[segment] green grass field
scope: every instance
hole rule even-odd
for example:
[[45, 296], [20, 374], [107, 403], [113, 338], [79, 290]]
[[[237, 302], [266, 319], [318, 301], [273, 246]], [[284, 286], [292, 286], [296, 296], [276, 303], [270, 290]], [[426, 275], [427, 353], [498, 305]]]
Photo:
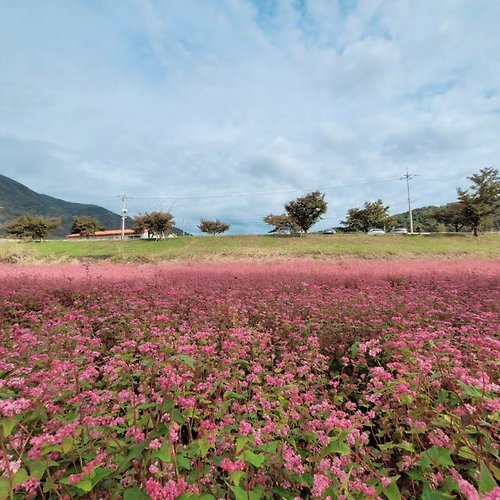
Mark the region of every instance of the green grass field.
[[204, 237], [181, 237], [158, 242], [141, 240], [81, 241], [7, 242], [0, 242], [0, 262], [65, 262], [77, 260], [88, 261], [108, 260], [114, 262], [159, 262], [175, 260], [274, 259], [305, 258], [315, 258], [324, 259], [346, 257], [377, 258], [424, 258], [435, 257], [490, 258], [500, 257], [500, 235], [491, 234], [473, 238], [465, 234], [404, 236], [400, 235], [371, 236], [356, 234], [339, 234], [335, 235], [311, 235], [300, 237], [255, 236], [251, 235]]

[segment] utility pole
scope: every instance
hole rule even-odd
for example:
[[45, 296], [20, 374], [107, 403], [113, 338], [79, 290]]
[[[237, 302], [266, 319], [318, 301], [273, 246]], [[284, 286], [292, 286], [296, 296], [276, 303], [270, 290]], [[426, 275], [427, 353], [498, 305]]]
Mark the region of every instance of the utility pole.
[[124, 240], [125, 234], [125, 222], [128, 211], [127, 206], [127, 201], [131, 198], [124, 194], [122, 195], [118, 195], [118, 196], [122, 201], [122, 210], [121, 208], [122, 216], [121, 237], [122, 240]]
[[413, 234], [413, 221], [411, 203], [410, 187], [410, 183], [409, 181], [415, 177], [415, 174], [409, 174], [408, 172], [408, 168], [406, 168], [406, 173], [402, 178], [401, 176], [400, 180], [406, 179], [407, 188], [408, 206], [409, 213], [410, 227], [410, 234]]

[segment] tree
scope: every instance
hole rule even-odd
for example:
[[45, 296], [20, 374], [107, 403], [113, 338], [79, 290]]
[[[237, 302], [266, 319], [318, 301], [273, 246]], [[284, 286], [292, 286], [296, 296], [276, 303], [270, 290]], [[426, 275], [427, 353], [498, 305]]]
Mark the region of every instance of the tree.
[[372, 228], [378, 228], [383, 229], [389, 218], [388, 212], [389, 207], [384, 205], [381, 199], [376, 200], [378, 201], [372, 202], [365, 201], [363, 208], [352, 208], [348, 210], [346, 220], [340, 223], [345, 226], [348, 231], [361, 231], [366, 232]]
[[458, 233], [463, 227], [468, 225], [468, 210], [465, 204], [457, 202], [453, 202], [437, 208], [433, 212], [432, 217], [438, 222], [447, 226], [451, 226]]
[[71, 234], [79, 234], [84, 237], [92, 236], [96, 231], [102, 230], [98, 220], [93, 217], [89, 216], [80, 216], [75, 218], [71, 227]]
[[223, 222], [218, 219], [212, 220], [201, 219], [198, 227], [202, 232], [214, 235], [223, 233], [230, 229], [230, 225]]
[[284, 230], [288, 229], [292, 232], [297, 232], [298, 228], [295, 223], [289, 215], [285, 214], [269, 214], [263, 218], [264, 222], [269, 225], [274, 226], [274, 231]]
[[148, 232], [148, 238], [154, 238], [155, 240], [164, 239], [166, 234], [170, 233], [175, 223], [174, 219], [172, 214], [168, 212], [154, 211], [149, 213], [139, 214], [134, 218], [133, 228], [136, 233], [142, 233], [147, 230]]
[[285, 204], [285, 209], [292, 222], [306, 234], [312, 225], [319, 221], [327, 210], [327, 203], [325, 200], [325, 194], [318, 191], [314, 191]]
[[473, 232], [474, 236], [478, 236], [478, 232], [481, 226], [487, 224], [488, 220], [493, 218], [500, 208], [500, 178], [497, 169], [491, 168], [481, 169], [479, 173], [475, 174], [467, 178], [473, 182], [469, 190], [457, 189], [458, 197], [458, 203], [461, 204], [463, 211], [467, 219], [467, 224]]
[[59, 227], [61, 221], [57, 218], [50, 218], [32, 215], [25, 215], [9, 222], [5, 227], [6, 232], [18, 238], [28, 238], [34, 240], [38, 240], [42, 241], [49, 233]]

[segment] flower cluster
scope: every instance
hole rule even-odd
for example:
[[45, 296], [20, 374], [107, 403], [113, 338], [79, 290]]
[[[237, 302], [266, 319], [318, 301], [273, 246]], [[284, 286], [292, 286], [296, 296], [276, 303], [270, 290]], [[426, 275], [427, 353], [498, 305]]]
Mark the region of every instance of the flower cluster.
[[26, 498], [120, 498], [256, 498], [494, 498], [498, 495], [499, 451], [500, 263], [496, 261], [439, 261], [350, 262], [198, 263], [150, 266], [92, 266], [30, 267], [0, 266], [0, 499], [13, 493]]

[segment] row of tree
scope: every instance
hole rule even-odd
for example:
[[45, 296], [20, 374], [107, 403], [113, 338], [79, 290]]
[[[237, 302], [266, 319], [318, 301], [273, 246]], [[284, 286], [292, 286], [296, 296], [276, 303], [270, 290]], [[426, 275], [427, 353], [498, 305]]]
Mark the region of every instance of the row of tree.
[[[430, 215], [436, 222], [452, 227], [458, 232], [463, 228], [468, 227], [476, 237], [479, 230], [488, 227], [493, 227], [500, 222], [500, 181], [498, 170], [491, 168], [486, 168], [468, 178], [472, 183], [468, 190], [458, 188], [456, 201], [433, 210]], [[264, 222], [274, 227], [274, 231], [285, 230], [294, 233], [307, 234], [311, 227], [320, 220], [327, 210], [327, 204], [324, 193], [315, 191], [284, 204], [285, 212], [281, 214], [270, 214], [263, 217]], [[372, 228], [384, 228], [398, 225], [398, 220], [388, 214], [389, 208], [379, 199], [374, 202], [365, 202], [362, 207], [349, 209], [345, 220], [341, 222], [344, 231], [360, 231], [365, 232]], [[60, 219], [26, 215], [9, 222], [5, 227], [6, 232], [18, 238], [28, 238], [41, 240], [60, 225]], [[175, 222], [173, 215], [168, 212], [155, 211], [137, 215], [133, 220], [133, 229], [138, 235], [147, 232], [148, 238], [161, 239], [173, 231]], [[72, 225], [71, 233], [87, 237], [102, 229], [95, 218], [88, 216], [76, 217]], [[220, 234], [226, 232], [231, 226], [219, 220], [201, 219], [198, 228], [203, 232], [209, 234]]]
[[[7, 233], [15, 238], [22, 239], [42, 240], [61, 225], [61, 220], [57, 218], [50, 218], [34, 215], [25, 215], [9, 222], [4, 228]], [[173, 215], [169, 212], [155, 211], [137, 215], [133, 220], [133, 229], [136, 234], [142, 234], [146, 232], [149, 239], [162, 239], [171, 233], [174, 228], [175, 223]], [[77, 234], [83, 237], [89, 237], [104, 229], [96, 218], [89, 216], [80, 216], [75, 218], [71, 228], [71, 234]], [[231, 226], [217, 219], [213, 220], [201, 219], [198, 227], [202, 232], [210, 234], [219, 234], [227, 231]]]
[[[453, 227], [456, 232], [467, 226], [476, 237], [480, 229], [494, 227], [499, 224], [500, 206], [500, 180], [497, 169], [486, 168], [468, 178], [472, 183], [468, 190], [457, 188], [458, 197], [457, 201], [435, 209], [430, 212], [430, 217], [440, 224]], [[285, 204], [285, 213], [279, 214], [270, 214], [264, 217], [264, 222], [274, 227], [274, 231], [285, 230], [292, 232], [302, 232], [306, 234], [312, 225], [316, 223], [326, 211], [327, 207], [324, 194], [316, 191]], [[365, 232], [372, 228], [383, 228], [397, 226], [399, 222], [397, 218], [389, 215], [389, 206], [384, 205], [383, 200], [379, 199], [373, 202], [365, 202], [362, 207], [349, 209], [345, 220], [341, 222], [344, 230], [350, 232], [360, 231]]]

